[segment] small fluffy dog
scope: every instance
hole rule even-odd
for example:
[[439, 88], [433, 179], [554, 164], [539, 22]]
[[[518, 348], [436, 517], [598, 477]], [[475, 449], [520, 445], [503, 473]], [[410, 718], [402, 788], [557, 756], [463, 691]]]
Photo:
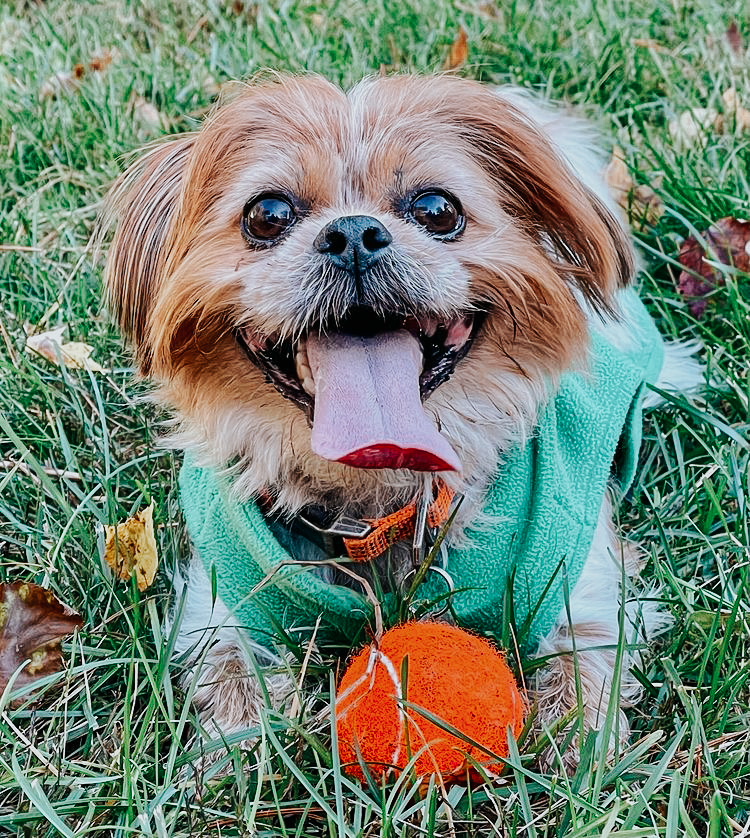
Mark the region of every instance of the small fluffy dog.
[[[283, 78], [252, 84], [208, 118], [201, 130], [155, 145], [122, 175], [110, 198], [117, 225], [105, 273], [110, 301], [123, 330], [133, 343], [142, 374], [155, 381], [158, 398], [176, 412], [175, 443], [189, 453], [182, 490], [194, 552], [186, 576], [179, 646], [199, 667], [196, 697], [206, 727], [226, 733], [254, 726], [265, 698], [247, 653], [274, 660], [273, 621], [292, 633], [309, 630], [325, 614], [368, 619], [357, 611], [363, 578], [377, 591], [402, 586], [447, 515], [424, 523], [442, 491], [463, 499], [447, 533], [440, 571], [455, 590], [453, 615], [470, 630], [500, 631], [505, 591], [513, 587], [516, 619], [530, 627], [525, 640], [547, 659], [533, 686], [542, 722], [551, 726], [582, 698], [588, 728], [601, 726], [613, 686], [622, 607], [628, 644], [617, 686], [623, 708], [638, 698], [634, 651], [668, 622], [651, 597], [638, 601], [620, 582], [638, 573], [638, 551], [621, 543], [614, 531], [607, 482], [627, 422], [638, 423], [643, 380], [682, 390], [699, 382], [699, 368], [683, 345], [660, 346], [629, 288], [635, 270], [631, 243], [604, 185], [590, 128], [514, 90], [495, 90], [455, 76], [366, 79], [347, 93], [319, 77]], [[649, 342], [658, 348], [658, 366], [635, 376], [620, 371], [618, 358], [635, 356]], [[267, 683], [272, 701], [281, 703], [294, 687], [288, 677], [276, 674]], [[552, 598], [552, 619], [542, 623], [531, 593]], [[342, 535], [350, 555], [368, 560], [345, 567]], [[262, 597], [258, 610], [241, 610], [253, 597]], [[628, 737], [627, 719], [619, 717], [619, 736]], [[373, 546], [375, 529], [386, 542]]]

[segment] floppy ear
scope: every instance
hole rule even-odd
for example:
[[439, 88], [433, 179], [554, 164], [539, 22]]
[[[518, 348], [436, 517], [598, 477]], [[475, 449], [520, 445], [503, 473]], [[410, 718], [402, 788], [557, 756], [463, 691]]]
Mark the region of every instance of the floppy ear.
[[195, 138], [195, 134], [187, 134], [152, 147], [118, 178], [107, 196], [105, 218], [117, 225], [105, 266], [105, 282], [109, 304], [123, 332], [133, 344], [143, 373], [148, 374], [152, 363], [148, 335], [151, 312], [165, 262], [171, 225], [179, 206], [184, 172]]
[[634, 256], [630, 239], [619, 222], [597, 196], [578, 179], [544, 134], [515, 107], [486, 89], [463, 100], [469, 109], [463, 111], [457, 126], [474, 148], [478, 161], [493, 179], [505, 210], [520, 222], [526, 233], [550, 255], [553, 266], [560, 276], [573, 284], [596, 309], [609, 312], [613, 310], [614, 292], [631, 281], [635, 268]]

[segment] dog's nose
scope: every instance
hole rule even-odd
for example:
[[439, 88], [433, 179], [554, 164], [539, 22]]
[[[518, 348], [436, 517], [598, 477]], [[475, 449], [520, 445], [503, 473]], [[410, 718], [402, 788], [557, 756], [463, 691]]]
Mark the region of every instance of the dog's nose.
[[387, 250], [393, 239], [387, 229], [375, 217], [360, 215], [339, 217], [321, 229], [314, 242], [314, 247], [321, 253], [326, 254], [336, 266], [353, 273], [363, 271], [375, 264]]

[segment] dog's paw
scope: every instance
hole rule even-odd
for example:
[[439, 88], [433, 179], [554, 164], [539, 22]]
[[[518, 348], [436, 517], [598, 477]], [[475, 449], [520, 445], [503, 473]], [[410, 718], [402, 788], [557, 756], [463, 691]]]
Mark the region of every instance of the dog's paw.
[[630, 736], [630, 727], [618, 696], [611, 693], [611, 680], [614, 668], [614, 652], [602, 650], [594, 653], [579, 653], [578, 668], [571, 654], [562, 654], [555, 658], [538, 674], [533, 695], [538, 708], [536, 727], [537, 737], [543, 737], [551, 733], [556, 746], [548, 745], [542, 752], [540, 759], [542, 767], [548, 770], [559, 769], [561, 761], [566, 772], [573, 773], [580, 762], [581, 745], [593, 731], [601, 731], [606, 727], [611, 701], [617, 702], [608, 741], [597, 748], [597, 753], [612, 763], [617, 753], [627, 747]]
[[[208, 768], [225, 755], [227, 749], [236, 746], [246, 750], [251, 749], [260, 735], [261, 718], [265, 709], [281, 710], [295, 689], [295, 683], [288, 673], [264, 673], [262, 684], [254, 670], [250, 670], [240, 650], [235, 648], [213, 649], [206, 657], [198, 672], [191, 673], [188, 678], [195, 677], [200, 678], [193, 694], [193, 701], [198, 712], [201, 732], [205, 743], [211, 745], [202, 758], [204, 765]], [[216, 747], [217, 740], [225, 742], [225, 747]]]

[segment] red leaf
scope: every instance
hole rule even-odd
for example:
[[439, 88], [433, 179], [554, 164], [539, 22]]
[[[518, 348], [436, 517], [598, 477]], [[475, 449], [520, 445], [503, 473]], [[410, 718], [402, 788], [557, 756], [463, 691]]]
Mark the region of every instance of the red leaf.
[[726, 33], [726, 38], [729, 45], [735, 54], [740, 54], [744, 51], [743, 44], [743, 40], [736, 20], [732, 20], [728, 26]]
[[689, 309], [694, 316], [702, 317], [709, 303], [707, 297], [713, 290], [725, 284], [725, 277], [721, 271], [707, 260], [733, 266], [744, 272], [750, 272], [750, 222], [727, 217], [716, 222], [703, 233], [703, 238], [708, 246], [708, 253], [695, 236], [689, 236], [683, 243], [680, 249], [679, 260], [684, 269], [679, 275], [678, 284], [679, 291], [689, 302]]
[[22, 664], [27, 663], [14, 682], [14, 688], [25, 686], [44, 676], [61, 670], [63, 666], [61, 639], [82, 625], [81, 617], [58, 600], [51, 591], [31, 583], [0, 583], [0, 693], [4, 690], [10, 678]]

